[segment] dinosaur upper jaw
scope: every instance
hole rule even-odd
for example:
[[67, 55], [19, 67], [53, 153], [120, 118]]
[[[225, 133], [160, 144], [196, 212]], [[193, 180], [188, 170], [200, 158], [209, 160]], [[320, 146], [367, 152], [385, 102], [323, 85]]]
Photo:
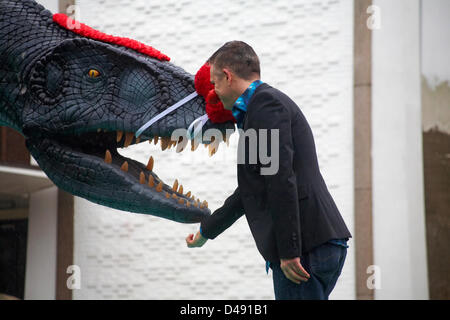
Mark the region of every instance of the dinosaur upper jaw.
[[[105, 132], [99, 128], [98, 130], [78, 135], [63, 135], [53, 136], [41, 134], [29, 136], [26, 141], [27, 147], [42, 169], [57, 186], [66, 191], [94, 202], [110, 207], [126, 211], [149, 214], [184, 223], [193, 223], [200, 222], [211, 213], [207, 206], [206, 200], [202, 202], [189, 193], [185, 193], [176, 183], [172, 186], [165, 183], [153, 170], [153, 158], [151, 157], [147, 165], [121, 155], [117, 152], [117, 148], [124, 147], [137, 143], [160, 143], [163, 150], [175, 147], [180, 153], [182, 144], [171, 140], [167, 137], [162, 138], [156, 137], [146, 140], [136, 139], [133, 133], [124, 133], [120, 131]], [[191, 150], [195, 150], [197, 146], [191, 143], [187, 145]], [[214, 149], [210, 148], [210, 155], [214, 154]]]

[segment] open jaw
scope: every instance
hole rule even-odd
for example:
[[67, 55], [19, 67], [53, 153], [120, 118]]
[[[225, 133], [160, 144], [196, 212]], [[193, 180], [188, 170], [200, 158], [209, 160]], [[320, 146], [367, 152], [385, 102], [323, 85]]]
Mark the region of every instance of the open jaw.
[[[202, 201], [186, 190], [176, 180], [172, 186], [165, 183], [153, 170], [154, 159], [150, 156], [147, 165], [123, 156], [116, 149], [139, 143], [147, 143], [160, 144], [162, 150], [167, 150], [173, 148], [180, 152], [186, 149], [196, 150], [199, 144], [196, 140], [184, 141], [173, 141], [168, 137], [135, 138], [134, 133], [118, 131], [108, 131], [101, 129], [75, 135], [64, 134], [52, 135], [37, 133], [27, 139], [26, 144], [31, 153], [41, 168], [58, 187], [66, 191], [96, 203], [117, 209], [132, 212], [148, 214], [183, 223], [195, 223], [200, 222], [211, 214], [207, 201]], [[207, 145], [210, 157], [214, 154], [220, 144], [213, 140]], [[223, 135], [223, 141], [228, 144], [227, 136]]]

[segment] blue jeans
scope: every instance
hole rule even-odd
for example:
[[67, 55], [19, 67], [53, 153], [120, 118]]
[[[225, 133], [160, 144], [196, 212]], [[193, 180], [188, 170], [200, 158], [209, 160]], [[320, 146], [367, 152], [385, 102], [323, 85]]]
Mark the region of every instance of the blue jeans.
[[275, 296], [275, 300], [328, 300], [329, 295], [332, 291], [342, 270], [347, 253], [347, 247], [337, 245], [330, 243], [324, 243], [311, 251], [300, 257], [300, 261], [303, 267], [310, 275], [308, 281], [297, 284], [286, 278], [279, 264], [271, 263], [273, 278]]

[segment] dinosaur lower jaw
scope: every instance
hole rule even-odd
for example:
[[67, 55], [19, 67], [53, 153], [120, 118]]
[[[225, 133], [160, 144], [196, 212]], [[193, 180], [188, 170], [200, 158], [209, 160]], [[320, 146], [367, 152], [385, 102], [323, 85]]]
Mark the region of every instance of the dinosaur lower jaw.
[[[47, 176], [60, 188], [68, 192], [106, 206], [120, 210], [153, 215], [183, 223], [195, 223], [210, 215], [210, 211], [207, 207], [207, 201], [201, 202], [189, 193], [185, 195], [176, 182], [173, 186], [166, 185], [152, 170], [153, 157], [146, 166], [138, 161], [122, 156], [118, 153], [116, 147], [123, 144], [117, 133], [117, 146], [100, 145], [95, 148], [83, 147], [50, 137], [29, 138], [26, 143], [29, 150]], [[124, 144], [130, 144], [126, 140]]]

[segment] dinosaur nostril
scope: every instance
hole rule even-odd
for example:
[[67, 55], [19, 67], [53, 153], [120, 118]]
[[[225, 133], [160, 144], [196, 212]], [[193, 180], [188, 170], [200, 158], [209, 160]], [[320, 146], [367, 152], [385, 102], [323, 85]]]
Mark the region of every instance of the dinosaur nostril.
[[61, 66], [57, 63], [53, 61], [49, 63], [48, 63], [45, 69], [46, 69], [46, 85], [48, 93], [53, 97], [57, 95], [61, 90], [62, 89], [63, 73]]
[[60, 97], [63, 88], [64, 76], [64, 70], [60, 63], [50, 58], [45, 58], [41, 61], [37, 62], [35, 67], [31, 74], [30, 81], [30, 86], [32, 93], [46, 105], [51, 105], [55, 104]]

